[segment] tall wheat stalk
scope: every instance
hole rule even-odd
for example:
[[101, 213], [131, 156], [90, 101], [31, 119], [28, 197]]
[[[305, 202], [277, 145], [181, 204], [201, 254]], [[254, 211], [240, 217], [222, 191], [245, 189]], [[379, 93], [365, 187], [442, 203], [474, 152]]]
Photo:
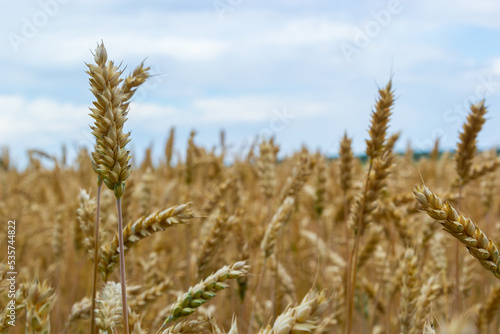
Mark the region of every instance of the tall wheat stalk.
[[[94, 59], [97, 65], [88, 64], [90, 78], [91, 90], [95, 97], [94, 108], [90, 108], [94, 124], [91, 128], [96, 141], [95, 150], [92, 154], [92, 161], [94, 169], [98, 174], [98, 206], [96, 219], [95, 232], [94, 276], [92, 298], [92, 315], [95, 308], [95, 301], [99, 252], [99, 225], [100, 189], [103, 183], [115, 194], [118, 219], [118, 229], [120, 256], [120, 273], [122, 292], [122, 308], [125, 333], [129, 334], [128, 317], [128, 310], [126, 296], [126, 281], [123, 239], [123, 229], [121, 199], [125, 190], [125, 181], [131, 173], [131, 166], [129, 165], [130, 153], [125, 147], [130, 141], [130, 133], [123, 133], [123, 126], [127, 118], [129, 103], [138, 86], [145, 82], [149, 75], [149, 68], [144, 68], [142, 64], [135, 69], [133, 73], [124, 80], [120, 78], [122, 71], [111, 61], [107, 61], [107, 52], [102, 42], [96, 49]], [[94, 320], [91, 316], [91, 333], [95, 331]]]
[[[375, 106], [375, 110], [372, 114], [371, 125], [369, 131], [370, 138], [366, 142], [366, 153], [369, 158], [369, 163], [368, 170], [363, 191], [360, 198], [356, 202], [352, 212], [351, 220], [355, 229], [355, 239], [351, 254], [347, 268], [347, 306], [346, 333], [350, 334], [352, 330], [353, 307], [354, 301], [354, 291], [356, 284], [357, 263], [360, 239], [363, 232], [370, 221], [370, 215], [373, 210], [379, 193], [385, 185], [385, 180], [392, 162], [392, 156], [391, 151], [385, 151], [387, 129], [390, 116], [394, 101], [394, 94], [392, 88], [392, 81], [389, 81], [387, 85], [383, 88], [379, 89], [379, 97]], [[373, 176], [372, 169], [374, 170]]]

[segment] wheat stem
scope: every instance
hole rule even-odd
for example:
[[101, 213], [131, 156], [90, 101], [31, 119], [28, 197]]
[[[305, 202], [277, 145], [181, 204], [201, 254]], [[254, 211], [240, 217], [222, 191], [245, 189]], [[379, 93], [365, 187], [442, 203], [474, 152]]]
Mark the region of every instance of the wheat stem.
[[100, 177], [98, 177], [97, 199], [96, 218], [94, 229], [94, 243], [95, 247], [94, 252], [94, 257], [93, 280], [92, 290], [91, 311], [91, 334], [95, 334], [97, 328], [95, 323], [95, 319], [94, 315], [96, 303], [97, 284], [97, 280], [99, 261], [99, 233], [100, 211], [100, 198], [102, 186], [102, 182]]
[[119, 258], [120, 276], [120, 280], [122, 292], [122, 303], [123, 321], [125, 334], [129, 334], [128, 317], [128, 311], [126, 293], [126, 284], [125, 261], [124, 251], [123, 232], [122, 211], [121, 202], [121, 198], [117, 198], [116, 201], [118, 220], [118, 225], [119, 247]]

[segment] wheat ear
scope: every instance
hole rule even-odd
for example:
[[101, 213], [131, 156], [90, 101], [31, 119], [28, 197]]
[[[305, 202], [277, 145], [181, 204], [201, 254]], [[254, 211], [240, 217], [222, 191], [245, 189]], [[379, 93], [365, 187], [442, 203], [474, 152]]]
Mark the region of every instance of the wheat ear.
[[165, 148], [165, 152], [166, 162], [168, 170], [172, 169], [171, 168], [173, 152], [174, 143], [175, 135], [175, 128], [171, 127]]
[[218, 248], [221, 247], [228, 233], [228, 218], [226, 213], [221, 209], [215, 220], [209, 233], [204, 239], [203, 243], [201, 246], [197, 261], [198, 267], [198, 277], [202, 277], [209, 263], [214, 257], [216, 253]]
[[458, 182], [460, 186], [465, 185], [469, 180], [471, 173], [473, 159], [477, 151], [476, 142], [477, 136], [485, 122], [484, 116], [488, 110], [484, 105], [484, 100], [476, 104], [471, 106], [471, 110], [467, 118], [467, 122], [463, 126], [463, 130], [459, 136], [460, 140], [457, 146], [456, 157], [456, 170], [459, 178]]
[[466, 218], [448, 203], [445, 203], [425, 186], [416, 186], [413, 191], [417, 200], [421, 205], [421, 209], [434, 219], [441, 223], [444, 230], [450, 234], [467, 247], [469, 253], [479, 261], [484, 268], [492, 272], [500, 280], [500, 257], [497, 247], [493, 241], [489, 240], [479, 227], [474, 224], [470, 218]]
[[428, 320], [431, 310], [432, 302], [439, 296], [440, 288], [441, 288], [440, 284], [436, 283], [437, 279], [437, 276], [431, 276], [428, 280], [422, 287], [421, 292], [416, 302], [415, 307], [415, 313], [413, 323], [409, 332], [409, 334], [418, 334], [423, 332], [425, 324]]
[[392, 81], [389, 81], [387, 85], [383, 88], [379, 89], [379, 98], [376, 103], [375, 110], [372, 114], [369, 132], [370, 139], [366, 140], [366, 154], [372, 161], [382, 154], [384, 146], [386, 142], [386, 134], [387, 132], [389, 119], [392, 113], [392, 109], [394, 101], [394, 93], [392, 89]]
[[27, 295], [26, 300], [26, 334], [50, 334], [50, 312], [54, 304], [55, 297], [53, 289], [48, 286], [47, 282], [40, 283], [37, 278], [26, 290]]
[[328, 305], [328, 300], [326, 297], [324, 292], [318, 293], [312, 289], [303, 299], [299, 305], [292, 308], [288, 308], [285, 312], [278, 316], [272, 328], [268, 327], [260, 331], [261, 334], [290, 334], [301, 333], [305, 334], [310, 333], [314, 333], [320, 324], [320, 316], [326, 309]]
[[469, 181], [473, 181], [478, 179], [484, 176], [497, 170], [500, 166], [500, 158], [496, 158], [491, 161], [486, 162], [480, 165], [473, 166], [471, 172], [470, 171]]
[[[15, 303], [14, 314], [17, 319], [23, 309], [25, 309], [26, 305], [27, 289], [30, 287], [23, 283], [21, 283], [16, 291], [15, 296]], [[0, 315], [0, 334], [4, 334], [8, 333], [12, 326], [9, 322], [11, 320], [9, 316], [13, 314], [8, 310], [6, 306]]]
[[494, 319], [500, 305], [500, 286], [496, 286], [489, 294], [487, 299], [481, 306], [479, 310], [477, 321], [476, 326], [477, 324], [478, 333], [487, 333], [489, 323]]
[[260, 247], [264, 254], [264, 258], [266, 259], [274, 252], [276, 244], [276, 240], [279, 233], [283, 225], [287, 222], [290, 217], [295, 201], [293, 197], [286, 197], [285, 199], [272, 218], [272, 219], [266, 230], [264, 237], [261, 243]]
[[[363, 192], [355, 203], [352, 211], [351, 220], [355, 228], [355, 239], [353, 247], [349, 257], [349, 262], [347, 268], [346, 290], [347, 300], [347, 315], [345, 333], [350, 334], [352, 330], [352, 322], [354, 302], [354, 292], [356, 284], [357, 264], [357, 260], [360, 238], [365, 228], [370, 221], [370, 216], [375, 207], [375, 202], [384, 186], [388, 173], [389, 169], [392, 164], [392, 152], [384, 150], [389, 119], [392, 113], [392, 109], [394, 102], [394, 94], [392, 88], [392, 81], [389, 81], [385, 88], [379, 90], [379, 97], [375, 105], [375, 109], [372, 113], [371, 122], [369, 133], [370, 138], [366, 142], [366, 153], [370, 160], [367, 175]], [[371, 175], [374, 166], [374, 176]]]
[[307, 181], [316, 163], [315, 160], [304, 154], [300, 158], [295, 167], [293, 168], [292, 173], [287, 179], [285, 184], [281, 192], [281, 199], [284, 200], [288, 197], [296, 197]]
[[[167, 228], [181, 224], [185, 224], [189, 219], [194, 217], [193, 213], [191, 209], [190, 203], [174, 206], [165, 210], [154, 212], [147, 216], [143, 216], [134, 222], [129, 223], [123, 230], [124, 250], [127, 250], [133, 246], [139, 241], [156, 232], [163, 231]], [[119, 255], [119, 235], [117, 232], [112, 240], [102, 247], [102, 252], [99, 264], [99, 268], [105, 281], [110, 274], [111, 274], [118, 261]]]
[[[99, 165], [101, 161], [101, 157], [98, 147], [99, 143], [97, 138], [104, 137], [105, 133], [106, 127], [101, 125], [102, 121], [97, 121], [103, 118], [107, 108], [108, 100], [112, 99], [112, 92], [117, 95], [116, 91], [119, 84], [121, 72], [114, 66], [112, 62], [107, 63], [107, 52], [102, 42], [96, 49], [94, 56], [95, 65], [91, 64], [87, 64], [89, 69], [87, 72], [90, 76], [91, 91], [95, 97], [94, 107], [90, 108], [91, 114], [89, 115], [95, 119], [94, 126], [91, 128], [96, 139], [94, 150], [91, 154], [92, 166], [97, 175], [97, 195], [95, 220], [94, 229], [94, 257], [93, 280], [91, 303], [91, 312], [95, 311], [96, 301], [99, 251], [100, 198], [103, 178], [99, 170]], [[97, 329], [94, 317], [91, 317], [91, 334], [95, 333]]]
[[91, 300], [87, 297], [86, 297], [81, 300], [77, 302], [72, 305], [71, 310], [65, 325], [65, 332], [68, 332], [67, 331], [71, 325], [73, 323], [79, 319], [86, 319], [90, 318], [91, 312]]
[[259, 146], [260, 155], [257, 162], [257, 169], [261, 190], [264, 196], [269, 200], [273, 196], [276, 185], [276, 177], [275, 172], [276, 156], [274, 148], [270, 140], [268, 141], [264, 140]]
[[339, 169], [340, 171], [340, 187], [344, 195], [344, 198], [346, 198], [352, 186], [353, 172], [353, 165], [354, 157], [351, 145], [352, 145], [352, 139], [347, 136], [347, 133], [345, 133], [340, 143], [339, 157], [340, 161]]
[[96, 200], [90, 198], [90, 195], [86, 191], [82, 189], [78, 197], [79, 205], [76, 213], [77, 217], [83, 236], [83, 242], [82, 242], [86, 255], [92, 260], [94, 256], [95, 246], [95, 230], [96, 208]]
[[400, 303], [401, 305], [399, 317], [401, 328], [401, 333], [408, 333], [411, 327], [411, 322], [415, 314], [419, 288], [417, 273], [417, 258], [413, 249], [407, 249], [404, 255], [404, 265], [403, 269], [401, 297]]
[[121, 285], [114, 282], [107, 282], [97, 300], [97, 307], [95, 311], [96, 324], [101, 331], [112, 333], [114, 328], [119, 326], [122, 321], [122, 312], [121, 289]]
[[161, 327], [157, 332], [157, 334], [166, 329], [167, 326], [172, 322], [182, 317], [190, 315], [195, 312], [196, 309], [217, 295], [218, 292], [229, 287], [225, 282], [228, 279], [234, 279], [247, 274], [249, 268], [245, 261], [241, 261], [235, 263], [230, 266], [225, 266], [196, 285], [188, 290], [184, 295], [180, 296], [177, 300], [171, 307], [170, 314]]

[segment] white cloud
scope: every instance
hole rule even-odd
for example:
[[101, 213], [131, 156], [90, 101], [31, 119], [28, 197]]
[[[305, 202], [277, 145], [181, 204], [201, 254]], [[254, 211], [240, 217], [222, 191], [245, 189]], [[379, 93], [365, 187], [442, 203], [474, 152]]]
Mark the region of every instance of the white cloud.
[[443, 26], [451, 23], [466, 24], [473, 24], [477, 26], [497, 29], [500, 28], [500, 22], [498, 19], [498, 14], [500, 11], [500, 2], [493, 0], [479, 0], [475, 1], [461, 0], [442, 0], [437, 2], [432, 0], [424, 0], [426, 1], [413, 2], [420, 11], [428, 14], [428, 20], [438, 22]]
[[84, 132], [88, 123], [91, 121], [87, 107], [64, 103], [48, 98], [40, 98], [32, 100], [27, 99], [21, 96], [14, 96], [0, 95], [0, 105], [2, 105], [2, 113], [0, 113], [0, 144], [5, 145], [25, 147], [39, 147], [42, 145], [52, 145], [64, 141], [85, 140]]
[[[0, 144], [44, 147], [55, 143], [77, 141], [90, 142], [88, 108], [91, 96], [87, 89], [84, 61], [93, 61], [90, 52], [101, 39], [105, 41], [111, 59], [128, 65], [127, 72], [146, 57], [154, 73], [165, 74], [151, 79], [150, 86], [142, 88], [132, 108], [126, 128], [142, 136], [163, 137], [165, 129], [173, 125], [197, 129], [200, 135], [219, 126], [256, 133], [283, 107], [303, 121], [293, 123], [293, 132], [287, 139], [303, 136], [315, 147], [340, 136], [344, 129], [356, 135], [357, 150], [362, 151], [371, 108], [376, 94], [376, 83], [383, 85], [393, 69], [395, 87], [398, 97], [393, 125], [408, 138], [430, 137], [432, 128], [444, 128], [441, 114], [473, 93], [480, 75], [493, 73], [496, 79], [500, 74], [500, 59], [497, 54], [494, 37], [500, 27], [498, 16], [500, 2], [492, 0], [464, 1], [402, 1], [403, 10], [397, 14], [348, 65], [338, 48], [341, 41], [352, 42], [357, 28], [362, 29], [375, 18], [371, 12], [386, 8], [388, 0], [366, 0], [360, 6], [339, 2], [315, 1], [278, 1], [272, 3], [261, 1], [241, 2], [222, 22], [210, 3], [156, 1], [149, 5], [136, 2], [109, 2], [99, 5], [71, 1], [16, 54], [7, 47], [0, 55], [0, 72], [6, 75], [1, 84]], [[3, 33], [20, 30], [21, 20], [39, 10], [36, 3], [25, 1], [0, 13]], [[492, 108], [500, 106], [500, 94], [496, 91], [487, 99]], [[490, 136], [481, 142], [498, 142], [493, 131]], [[449, 138], [456, 138], [454, 129], [447, 133]]]

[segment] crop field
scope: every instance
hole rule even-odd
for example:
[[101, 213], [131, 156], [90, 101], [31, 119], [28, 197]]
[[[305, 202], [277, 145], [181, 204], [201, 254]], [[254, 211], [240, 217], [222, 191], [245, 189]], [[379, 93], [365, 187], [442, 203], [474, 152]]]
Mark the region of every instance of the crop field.
[[[134, 93], [151, 75], [147, 62], [130, 71], [112, 61], [102, 43], [93, 52], [94, 62], [87, 64], [89, 84], [94, 100], [89, 102], [88, 122], [96, 145], [80, 150], [74, 162], [39, 150], [28, 151], [29, 164], [21, 170], [9, 158], [8, 148], [0, 154], [0, 333], [240, 333], [244, 334], [367, 333], [500, 333], [500, 256], [497, 246], [500, 241], [500, 159], [496, 150], [478, 151], [476, 138], [488, 116], [488, 101], [473, 101], [453, 152], [442, 151], [437, 140], [431, 153], [417, 159], [409, 147], [403, 154], [392, 150], [400, 134], [391, 131], [391, 115], [398, 112], [396, 82], [391, 81], [379, 88], [372, 110], [366, 110], [366, 156], [354, 156], [348, 131], [344, 133], [335, 158], [303, 148], [279, 160], [279, 138], [260, 138], [247, 153], [229, 157], [224, 132], [217, 147], [203, 147], [193, 130], [189, 138], [178, 138], [172, 127], [160, 160], [146, 150], [144, 159], [132, 164], [129, 141], [135, 141], [126, 123]], [[187, 152], [178, 152], [178, 142], [187, 141]]]

